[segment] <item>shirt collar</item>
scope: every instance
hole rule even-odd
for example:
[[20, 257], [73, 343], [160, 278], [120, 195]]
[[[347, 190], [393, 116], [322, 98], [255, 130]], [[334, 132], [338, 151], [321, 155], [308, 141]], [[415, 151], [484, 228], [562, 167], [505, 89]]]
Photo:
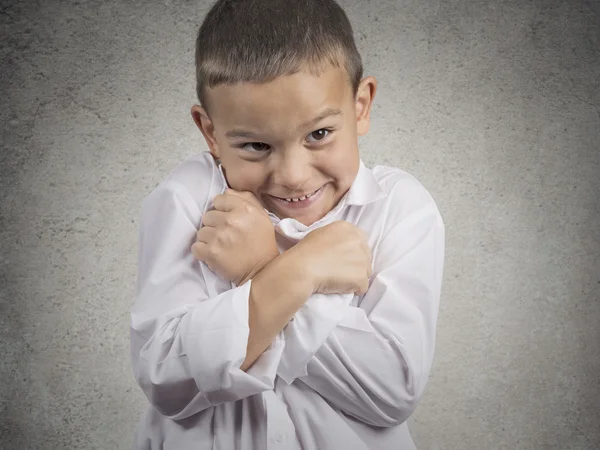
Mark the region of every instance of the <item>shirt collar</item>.
[[373, 202], [386, 196], [386, 194], [373, 173], [370, 169], [366, 167], [361, 158], [357, 175], [352, 185], [342, 200], [345, 205], [362, 206]]

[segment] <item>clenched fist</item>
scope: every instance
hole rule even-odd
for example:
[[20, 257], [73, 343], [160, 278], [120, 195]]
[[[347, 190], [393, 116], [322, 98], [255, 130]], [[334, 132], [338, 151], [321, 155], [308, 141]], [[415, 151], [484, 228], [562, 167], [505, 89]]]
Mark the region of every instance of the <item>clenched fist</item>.
[[279, 251], [277, 247], [274, 228], [269, 217], [253, 194], [249, 192], [240, 192], [229, 189], [223, 194], [217, 195], [213, 200], [214, 210], [207, 211], [203, 216], [203, 225], [197, 233], [197, 241], [193, 244], [191, 249], [194, 256], [199, 260], [205, 262], [210, 269], [221, 277], [234, 283], [238, 286], [253, 278], [265, 265], [279, 255]]
[[367, 240], [367, 236], [365, 232], [356, 226], [346, 221], [336, 221], [311, 232], [292, 249], [296, 258], [300, 258], [298, 265], [307, 276], [313, 288], [313, 292], [328, 294], [339, 293], [337, 294], [356, 293], [363, 296], [369, 287], [369, 279], [372, 274], [371, 252]]

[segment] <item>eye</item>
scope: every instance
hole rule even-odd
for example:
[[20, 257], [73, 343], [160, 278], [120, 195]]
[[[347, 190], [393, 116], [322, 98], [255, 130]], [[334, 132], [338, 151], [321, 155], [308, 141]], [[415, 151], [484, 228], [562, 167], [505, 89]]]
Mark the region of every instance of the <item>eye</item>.
[[314, 131], [308, 135], [307, 140], [310, 142], [316, 142], [320, 141], [324, 139], [328, 136], [331, 131], [330, 129], [326, 129], [325, 128]]
[[250, 142], [252, 143], [247, 143], [242, 145], [241, 148], [248, 151], [253, 152], [263, 152], [269, 149], [270, 148], [268, 144], [263, 143], [259, 142]]

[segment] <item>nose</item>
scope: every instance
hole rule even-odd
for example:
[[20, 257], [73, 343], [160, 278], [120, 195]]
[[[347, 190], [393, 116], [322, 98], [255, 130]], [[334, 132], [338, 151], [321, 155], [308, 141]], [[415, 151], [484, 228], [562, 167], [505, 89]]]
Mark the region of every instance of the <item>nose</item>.
[[310, 173], [311, 167], [310, 156], [307, 150], [303, 148], [299, 150], [292, 150], [283, 152], [275, 162], [275, 166], [273, 169], [273, 179], [274, 183], [289, 190], [291, 195], [303, 192], [304, 185], [310, 180]]

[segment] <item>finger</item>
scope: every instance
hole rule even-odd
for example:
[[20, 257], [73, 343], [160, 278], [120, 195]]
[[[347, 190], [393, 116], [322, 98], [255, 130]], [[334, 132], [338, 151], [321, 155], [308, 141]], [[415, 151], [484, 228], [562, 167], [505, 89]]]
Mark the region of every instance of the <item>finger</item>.
[[214, 197], [213, 202], [214, 209], [224, 212], [229, 212], [236, 208], [245, 203], [244, 199], [234, 194], [228, 193], [223, 193], [225, 194], [220, 194]]
[[253, 194], [249, 193], [247, 196], [249, 202], [254, 205], [262, 211], [265, 208], [259, 200]]
[[211, 271], [216, 272], [214, 263], [215, 257], [214, 250], [212, 246], [202, 242], [197, 242], [192, 245], [191, 249], [192, 253], [196, 259], [205, 263]]
[[205, 262], [208, 260], [208, 246], [207, 244], [203, 242], [197, 241], [192, 245], [191, 250], [194, 257], [199, 260]]
[[218, 210], [211, 210], [203, 214], [202, 218], [202, 222], [204, 226], [215, 227], [222, 226], [226, 224], [227, 217], [229, 213]]
[[215, 237], [216, 232], [216, 228], [208, 226], [207, 226], [200, 228], [196, 234], [196, 241], [199, 242], [207, 244], [213, 241]]
[[249, 202], [262, 209], [262, 206], [260, 202], [252, 192], [248, 191], [237, 191], [230, 189], [226, 189], [226, 193], [237, 196], [242, 199]]

